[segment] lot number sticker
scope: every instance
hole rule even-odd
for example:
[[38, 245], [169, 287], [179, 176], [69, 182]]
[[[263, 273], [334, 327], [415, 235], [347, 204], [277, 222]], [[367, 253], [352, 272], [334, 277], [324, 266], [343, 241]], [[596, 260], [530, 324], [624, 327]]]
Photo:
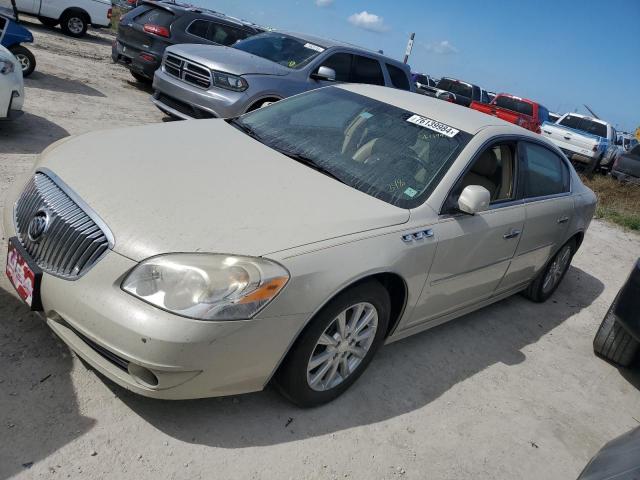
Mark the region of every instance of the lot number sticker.
[[313, 50], [317, 52], [322, 53], [325, 49], [321, 47], [311, 43], [306, 43], [304, 46], [305, 48]]
[[431, 130], [442, 134], [450, 138], [454, 137], [460, 131], [447, 125], [428, 118], [417, 115], [413, 115], [406, 120], [417, 125]]

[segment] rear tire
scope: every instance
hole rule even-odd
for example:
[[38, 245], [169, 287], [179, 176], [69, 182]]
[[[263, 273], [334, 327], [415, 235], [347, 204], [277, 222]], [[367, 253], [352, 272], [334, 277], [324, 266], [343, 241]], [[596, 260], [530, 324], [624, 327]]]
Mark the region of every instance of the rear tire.
[[89, 25], [89, 19], [86, 13], [74, 10], [64, 12], [60, 19], [61, 29], [67, 35], [77, 38], [81, 37], [85, 35]]
[[[311, 407], [326, 403], [336, 398], [349, 388], [362, 374], [385, 339], [390, 313], [390, 300], [388, 290], [377, 281], [371, 280], [342, 292], [327, 304], [311, 321], [300, 335], [279, 369], [274, 379], [275, 384], [283, 395], [291, 401], [301, 407]], [[343, 319], [341, 328], [339, 318]]]
[[130, 70], [130, 72], [134, 79], [140, 83], [147, 84], [145, 85], [149, 85], [152, 83], [152, 79], [149, 78], [139, 73]]
[[613, 311], [615, 307], [615, 300], [601, 324], [597, 332], [593, 342], [594, 352], [609, 361], [622, 367], [628, 367], [632, 362], [640, 349], [640, 345], [626, 330], [623, 326], [619, 324]]
[[534, 302], [541, 303], [547, 300], [555, 291], [562, 281], [569, 267], [576, 248], [575, 240], [572, 239], [560, 248], [558, 252], [552, 258], [524, 292], [525, 296]]
[[36, 60], [34, 56], [30, 50], [25, 47], [21, 45], [16, 45], [9, 49], [19, 62], [22, 70], [23, 77], [27, 77], [35, 70], [36, 64]]
[[46, 17], [38, 17], [38, 20], [44, 25], [48, 27], [54, 27], [58, 25], [59, 21], [60, 20]]

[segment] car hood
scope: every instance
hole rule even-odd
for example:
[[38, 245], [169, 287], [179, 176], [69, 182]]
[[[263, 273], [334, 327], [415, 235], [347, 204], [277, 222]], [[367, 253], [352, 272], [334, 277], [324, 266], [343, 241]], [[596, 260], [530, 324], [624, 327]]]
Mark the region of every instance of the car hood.
[[409, 211], [391, 205], [356, 190], [293, 160], [256, 141], [221, 119], [177, 122], [95, 132], [72, 138], [44, 153], [38, 166], [48, 168], [88, 204], [110, 229], [115, 238], [114, 251], [137, 261], [162, 253], [175, 252], [216, 252], [258, 256], [337, 237], [403, 223], [409, 219]]
[[258, 56], [226, 46], [217, 46], [198, 44], [181, 44], [167, 48], [167, 52], [173, 53], [198, 63], [202, 64], [211, 69], [233, 74], [238, 75], [258, 74], [269, 75], [285, 75], [289, 74], [291, 70], [284, 66]]

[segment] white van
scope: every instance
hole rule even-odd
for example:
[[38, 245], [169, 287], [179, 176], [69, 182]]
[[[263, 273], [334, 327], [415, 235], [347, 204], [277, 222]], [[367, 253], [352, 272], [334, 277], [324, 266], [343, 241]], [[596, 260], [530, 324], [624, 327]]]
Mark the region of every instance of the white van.
[[37, 16], [42, 23], [52, 27], [59, 24], [65, 34], [75, 37], [80, 37], [84, 35], [89, 25], [105, 27], [110, 25], [112, 9], [110, 0], [15, 0], [18, 12]]

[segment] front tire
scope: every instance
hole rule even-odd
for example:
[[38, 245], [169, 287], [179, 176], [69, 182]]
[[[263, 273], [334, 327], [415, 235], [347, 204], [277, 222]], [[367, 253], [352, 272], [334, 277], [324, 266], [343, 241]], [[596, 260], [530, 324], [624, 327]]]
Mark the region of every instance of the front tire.
[[311, 320], [290, 351], [275, 377], [275, 384], [283, 395], [297, 405], [303, 407], [311, 407], [326, 403], [336, 398], [349, 388], [364, 371], [383, 342], [386, 335], [390, 312], [390, 300], [388, 292], [378, 281], [370, 280], [347, 290], [334, 298]]
[[89, 20], [87, 16], [84, 12], [76, 11], [66, 11], [62, 16], [60, 22], [62, 31], [67, 35], [77, 38], [84, 36], [88, 28]]
[[553, 294], [560, 284], [567, 272], [576, 248], [575, 240], [571, 240], [564, 244], [524, 292], [525, 296], [534, 302], [541, 303], [547, 300]]
[[15, 56], [21, 66], [23, 77], [27, 77], [35, 70], [36, 64], [36, 60], [34, 56], [30, 50], [25, 47], [21, 45], [17, 45], [10, 48], [11, 53]]
[[607, 313], [597, 332], [593, 342], [594, 352], [609, 361], [622, 367], [627, 367], [632, 363], [640, 348], [640, 344], [628, 333], [624, 327], [617, 322], [616, 316], [614, 313], [615, 301]]

